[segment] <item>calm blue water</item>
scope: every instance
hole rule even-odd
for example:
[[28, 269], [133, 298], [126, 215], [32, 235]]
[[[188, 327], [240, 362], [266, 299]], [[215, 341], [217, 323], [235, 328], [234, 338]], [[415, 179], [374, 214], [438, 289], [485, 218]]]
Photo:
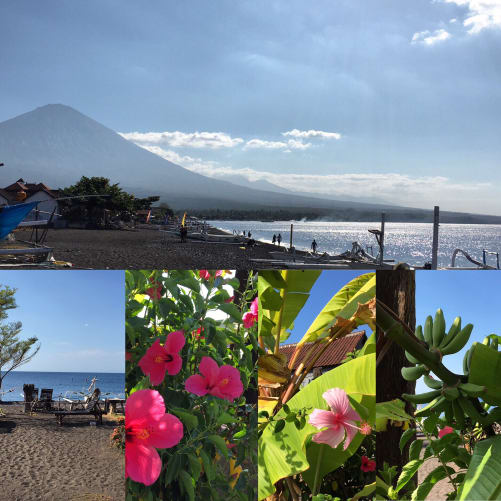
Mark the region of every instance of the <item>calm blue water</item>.
[[[124, 398], [125, 378], [125, 374], [121, 373], [85, 373], [12, 371], [3, 380], [1, 391], [9, 393], [3, 393], [2, 398], [3, 401], [22, 401], [24, 397], [22, 392], [23, 384], [33, 384], [40, 389], [45, 388], [53, 388], [53, 397], [56, 401], [59, 396], [67, 396], [73, 399], [80, 399], [82, 396], [80, 392], [86, 393], [93, 377], [97, 378], [96, 386], [101, 390], [102, 398]], [[7, 392], [12, 389], [13, 391]]]
[[[294, 222], [294, 244], [297, 249], [308, 250], [314, 237], [319, 245], [316, 251], [337, 254], [351, 249], [351, 242], [358, 241], [362, 246], [373, 245], [373, 254], [377, 254], [377, 246], [374, 236], [366, 230], [380, 228], [380, 222], [369, 223], [365, 222]], [[441, 224], [439, 234], [439, 247], [438, 258], [439, 266], [450, 266], [453, 251], [457, 248], [461, 248], [475, 258], [481, 261], [483, 249], [501, 252], [501, 225]], [[432, 223], [386, 223], [385, 232], [385, 258], [408, 263], [414, 265], [421, 265], [431, 260], [432, 242]], [[209, 221], [211, 225], [231, 233], [234, 229], [240, 232], [250, 230], [254, 239], [271, 242], [273, 234], [281, 233], [283, 241], [288, 247], [290, 236], [290, 222], [230, 221]], [[455, 264], [465, 266], [469, 264], [464, 258], [459, 258]], [[495, 256], [490, 256], [488, 263], [495, 265]]]

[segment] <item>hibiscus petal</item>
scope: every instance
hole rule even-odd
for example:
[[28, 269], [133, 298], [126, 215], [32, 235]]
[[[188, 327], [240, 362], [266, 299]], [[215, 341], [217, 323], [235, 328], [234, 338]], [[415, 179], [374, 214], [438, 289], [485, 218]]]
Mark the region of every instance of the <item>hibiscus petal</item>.
[[345, 432], [343, 427], [339, 427], [337, 430], [330, 428], [326, 430], [320, 432], [316, 434], [312, 437], [312, 440], [317, 443], [324, 443], [334, 448], [335, 448], [342, 442], [344, 438]]
[[126, 467], [127, 475], [133, 480], [148, 486], [153, 484], [159, 477], [162, 465], [162, 462], [158, 453], [155, 448], [146, 446], [143, 444], [131, 443], [127, 443], [125, 453]]
[[243, 315], [242, 319], [244, 327], [244, 328], [249, 329], [254, 325], [256, 319], [254, 315], [249, 311]]
[[334, 417], [333, 412], [319, 409], [314, 409], [311, 413], [309, 417], [309, 423], [319, 429], [326, 427], [332, 427], [334, 423]]
[[159, 448], [169, 448], [178, 444], [183, 436], [183, 426], [181, 421], [175, 416], [171, 414], [165, 414], [160, 420], [150, 423], [151, 435], [147, 440], [147, 444]]
[[185, 344], [185, 340], [184, 331], [180, 330], [178, 331], [172, 332], [167, 336], [165, 344], [165, 348], [168, 354], [177, 354], [182, 349]]
[[146, 389], [147, 390], [138, 390], [128, 397], [125, 408], [126, 418], [126, 424], [130, 421], [146, 418], [159, 419], [165, 414], [165, 406], [163, 398], [158, 391]]
[[186, 390], [199, 396], [203, 396], [208, 393], [207, 380], [203, 377], [197, 374], [198, 375], [193, 375], [188, 378], [185, 383], [185, 388]]
[[219, 371], [219, 367], [216, 361], [210, 357], [204, 356], [206, 357], [202, 357], [199, 368], [199, 372], [207, 379], [208, 386], [212, 386], [216, 384], [218, 380]]
[[257, 319], [258, 315], [258, 297], [256, 297], [251, 304], [250, 309], [250, 311]]
[[[352, 426], [347, 426], [345, 427], [346, 433], [346, 439], [344, 445], [344, 450], [346, 450], [349, 446], [354, 437], [357, 433], [358, 431], [359, 430]], [[356, 424], [352, 421], [348, 421], [347, 423], [352, 425]]]
[[169, 375], [175, 375], [179, 373], [182, 367], [182, 358], [176, 353], [175, 353], [170, 356], [172, 356], [172, 360], [170, 362], [166, 362], [165, 365], [167, 371]]
[[334, 412], [343, 414], [349, 409], [350, 405], [346, 392], [340, 388], [332, 388], [323, 393], [323, 397], [327, 402], [331, 408]]
[[149, 367], [149, 372], [145, 372], [145, 374], [149, 375], [150, 380], [152, 385], [156, 386], [162, 383], [164, 379], [167, 368], [167, 364], [162, 362], [163, 363], [159, 363], [155, 362]]

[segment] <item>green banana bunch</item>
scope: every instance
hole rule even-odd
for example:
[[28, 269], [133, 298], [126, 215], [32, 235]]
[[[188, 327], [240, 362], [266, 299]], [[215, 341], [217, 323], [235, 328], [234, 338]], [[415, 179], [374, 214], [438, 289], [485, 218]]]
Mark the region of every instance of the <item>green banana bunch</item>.
[[436, 390], [437, 390], [441, 389], [443, 385], [442, 381], [434, 379], [428, 373], [424, 374], [423, 379], [424, 383], [430, 388]]
[[401, 372], [403, 378], [408, 381], [414, 381], [418, 379], [422, 376], [427, 372], [427, 370], [425, 366], [421, 364], [418, 365], [413, 367], [402, 367]]
[[430, 402], [441, 394], [440, 390], [435, 390], [430, 392], [419, 394], [402, 394], [403, 398], [408, 401], [415, 404], [421, 404]]
[[473, 324], [468, 324], [462, 329], [456, 333], [446, 345], [442, 347], [441, 351], [442, 355], [446, 355], [453, 354], [458, 352], [465, 346], [469, 339], [473, 328]]

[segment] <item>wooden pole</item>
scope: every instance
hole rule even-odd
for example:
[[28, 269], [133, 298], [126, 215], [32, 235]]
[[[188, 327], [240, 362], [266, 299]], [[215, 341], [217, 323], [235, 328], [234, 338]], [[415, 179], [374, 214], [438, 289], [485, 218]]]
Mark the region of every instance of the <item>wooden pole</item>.
[[432, 263], [431, 268], [436, 271], [438, 264], [438, 247], [439, 225], [439, 206], [435, 206], [434, 209], [433, 230], [432, 253]]
[[293, 224], [291, 224], [290, 237], [290, 249], [292, 249], [293, 245]]
[[383, 264], [384, 260], [384, 244], [385, 224], [385, 220], [386, 214], [383, 212], [381, 215], [381, 223], [380, 244], [379, 242], [380, 247], [379, 260], [381, 265]]

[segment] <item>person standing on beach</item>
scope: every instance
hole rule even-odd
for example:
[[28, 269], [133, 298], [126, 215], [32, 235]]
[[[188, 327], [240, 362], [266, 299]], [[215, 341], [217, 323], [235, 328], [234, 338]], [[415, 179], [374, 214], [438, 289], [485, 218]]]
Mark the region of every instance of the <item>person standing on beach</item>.
[[276, 242], [276, 236], [274, 233], [272, 239], [272, 244], [274, 244], [275, 246]]
[[278, 244], [279, 246], [281, 245], [282, 237], [280, 233], [279, 232], [277, 239]]
[[311, 247], [314, 255], [315, 253], [316, 255], [317, 243], [315, 239], [314, 238], [311, 245]]
[[248, 231], [248, 238], [251, 238], [251, 233], [252, 232]]

